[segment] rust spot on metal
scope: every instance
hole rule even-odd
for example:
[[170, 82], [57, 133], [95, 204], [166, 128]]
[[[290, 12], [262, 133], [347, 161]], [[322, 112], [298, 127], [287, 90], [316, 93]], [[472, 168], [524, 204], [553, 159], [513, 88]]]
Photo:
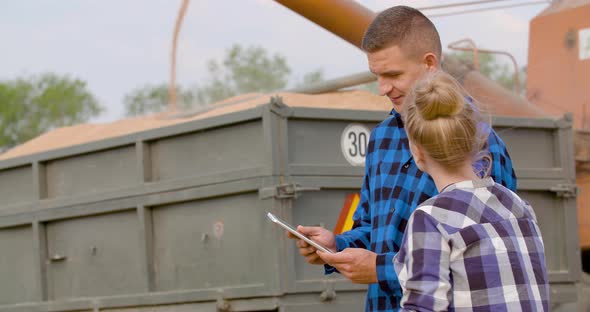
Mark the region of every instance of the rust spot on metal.
[[213, 234], [215, 238], [219, 239], [223, 236], [224, 232], [224, 224], [222, 221], [218, 221], [214, 223], [213, 228]]

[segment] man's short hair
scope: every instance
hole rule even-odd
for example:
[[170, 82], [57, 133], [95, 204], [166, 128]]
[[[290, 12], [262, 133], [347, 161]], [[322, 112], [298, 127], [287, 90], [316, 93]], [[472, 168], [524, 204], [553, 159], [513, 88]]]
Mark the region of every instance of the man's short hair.
[[394, 6], [379, 13], [369, 26], [366, 31], [363, 37], [361, 46], [362, 50], [369, 53], [393, 46], [397, 45], [406, 53], [408, 57], [421, 57], [425, 54], [430, 52], [435, 54], [440, 61], [442, 51], [440, 39], [437, 29], [431, 21], [418, 10], [407, 6]]

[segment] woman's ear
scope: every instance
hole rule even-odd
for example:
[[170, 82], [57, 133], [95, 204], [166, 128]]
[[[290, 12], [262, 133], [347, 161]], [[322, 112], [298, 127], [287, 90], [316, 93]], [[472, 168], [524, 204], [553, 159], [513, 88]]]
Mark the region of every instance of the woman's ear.
[[424, 171], [424, 165], [425, 155], [423, 150], [421, 146], [414, 144], [413, 145], [410, 141], [409, 147], [411, 152], [413, 156], [414, 161], [420, 170]]

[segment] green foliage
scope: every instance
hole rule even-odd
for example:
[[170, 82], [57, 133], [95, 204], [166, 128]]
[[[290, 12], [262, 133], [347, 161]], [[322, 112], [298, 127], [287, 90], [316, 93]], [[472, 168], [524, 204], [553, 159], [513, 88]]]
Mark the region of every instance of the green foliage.
[[[135, 116], [150, 113], [160, 112], [166, 109], [168, 101], [168, 85], [164, 83], [157, 85], [146, 85], [136, 89], [124, 96], [124, 103], [126, 116]], [[185, 109], [191, 107], [195, 101], [195, 94], [189, 90], [185, 90], [178, 86], [176, 89], [177, 102], [178, 108]]]
[[[191, 89], [177, 88], [177, 96], [180, 108], [186, 109], [193, 106], [210, 104], [236, 95], [253, 92], [269, 92], [284, 89], [288, 86], [291, 71], [285, 58], [279, 54], [270, 55], [264, 48], [256, 46], [245, 48], [236, 44], [228, 49], [222, 61], [208, 60], [207, 67], [209, 76], [204, 83]], [[124, 100], [125, 104], [126, 114], [130, 116], [162, 111], [166, 109], [168, 98], [166, 83], [155, 86], [147, 85], [133, 91], [126, 95]], [[296, 86], [303, 86], [323, 80], [323, 73], [320, 69], [305, 75], [302, 81]]]
[[240, 94], [251, 92], [269, 92], [285, 88], [287, 86], [289, 75], [291, 71], [284, 57], [276, 54], [270, 57], [266, 50], [260, 47], [253, 47], [243, 48], [239, 45], [233, 45], [227, 52], [225, 57], [222, 63], [212, 60], [209, 61], [208, 66], [209, 73], [211, 77], [208, 83], [197, 89], [197, 96], [200, 103], [209, 103], [217, 101]]
[[301, 82], [296, 84], [296, 88], [303, 88], [314, 84], [319, 82], [324, 81], [324, 75], [323, 71], [320, 69], [312, 72], [306, 73], [303, 77]]
[[[514, 70], [513, 66], [509, 66], [510, 63], [499, 62], [497, 55], [486, 53], [478, 53], [479, 67], [479, 71], [485, 76], [497, 82], [504, 87], [515, 92], [514, 77]], [[474, 67], [474, 60], [473, 53], [469, 52], [455, 52], [450, 54], [469, 65], [469, 66]], [[524, 96], [526, 84], [526, 67], [520, 67], [518, 75], [520, 91]]]
[[6, 149], [31, 139], [51, 129], [85, 122], [91, 118], [99, 115], [105, 109], [100, 106], [95, 98], [87, 89], [86, 82], [79, 79], [72, 78], [66, 75], [62, 76], [50, 73], [40, 75], [27, 78], [19, 78], [12, 80], [0, 81], [0, 126], [2, 130], [0, 137], [0, 149]]

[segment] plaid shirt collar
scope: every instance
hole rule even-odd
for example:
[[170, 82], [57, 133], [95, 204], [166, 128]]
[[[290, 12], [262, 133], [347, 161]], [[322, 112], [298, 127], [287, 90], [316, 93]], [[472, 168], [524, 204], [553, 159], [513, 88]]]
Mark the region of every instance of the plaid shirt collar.
[[486, 187], [490, 187], [494, 185], [495, 184], [494, 180], [490, 177], [486, 177], [481, 179], [475, 180], [466, 180], [450, 184], [444, 187], [439, 193], [443, 193], [451, 191], [455, 189], [464, 189], [468, 190], [477, 188]]

